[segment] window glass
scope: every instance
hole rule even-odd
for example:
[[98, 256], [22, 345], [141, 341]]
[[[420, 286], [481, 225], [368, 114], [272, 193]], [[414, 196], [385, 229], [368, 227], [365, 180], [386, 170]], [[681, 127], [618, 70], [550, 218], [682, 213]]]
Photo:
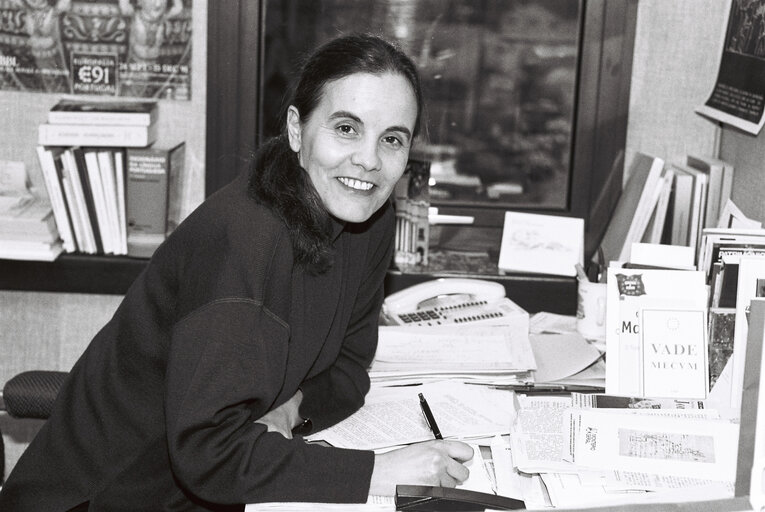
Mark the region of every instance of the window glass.
[[501, 208], [566, 209], [568, 204], [577, 66], [578, 43], [581, 3], [571, 0], [311, 0], [288, 1], [267, 0], [266, 9], [263, 114], [263, 135], [270, 136], [280, 131], [278, 115], [283, 106], [281, 102], [299, 63], [299, 58], [318, 44], [340, 34], [355, 31], [375, 33], [395, 41], [416, 62], [421, 73], [426, 103], [425, 131], [413, 148], [413, 157], [430, 161], [430, 198], [433, 205], [495, 206]]

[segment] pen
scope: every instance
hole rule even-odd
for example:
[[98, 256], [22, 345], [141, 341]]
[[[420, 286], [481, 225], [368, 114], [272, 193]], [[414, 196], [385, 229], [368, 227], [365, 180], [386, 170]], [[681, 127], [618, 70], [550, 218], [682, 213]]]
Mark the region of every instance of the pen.
[[440, 431], [430, 408], [425, 398], [422, 393], [419, 393], [420, 406], [429, 426], [432, 431], [434, 435], [435, 439], [443, 439], [442, 435]]

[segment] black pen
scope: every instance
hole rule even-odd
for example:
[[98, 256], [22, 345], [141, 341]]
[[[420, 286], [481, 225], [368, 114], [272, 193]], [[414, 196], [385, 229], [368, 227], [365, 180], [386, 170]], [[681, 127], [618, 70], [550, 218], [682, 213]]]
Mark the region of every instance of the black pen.
[[420, 406], [429, 426], [432, 431], [434, 435], [435, 439], [443, 439], [442, 435], [440, 431], [430, 408], [425, 398], [422, 393], [419, 393]]

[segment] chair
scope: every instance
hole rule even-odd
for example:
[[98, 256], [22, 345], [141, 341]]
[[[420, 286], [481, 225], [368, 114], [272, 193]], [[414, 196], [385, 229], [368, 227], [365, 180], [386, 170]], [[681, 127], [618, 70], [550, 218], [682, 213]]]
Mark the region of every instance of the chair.
[[[24, 418], [47, 419], [50, 415], [54, 401], [68, 373], [60, 371], [27, 371], [18, 374], [5, 383], [0, 396], [0, 412], [5, 410], [11, 417], [20, 419]], [[5, 471], [5, 454], [4, 443], [0, 434], [0, 484], [2, 482]]]

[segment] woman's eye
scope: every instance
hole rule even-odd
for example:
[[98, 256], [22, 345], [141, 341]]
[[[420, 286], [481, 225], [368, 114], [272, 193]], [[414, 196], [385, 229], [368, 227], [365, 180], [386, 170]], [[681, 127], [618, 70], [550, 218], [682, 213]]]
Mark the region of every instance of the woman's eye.
[[356, 133], [356, 131], [352, 126], [347, 124], [342, 124], [344, 125], [340, 125], [336, 128], [341, 134], [346, 135], [351, 135], [355, 133]]
[[403, 146], [403, 142], [398, 137], [394, 136], [387, 136], [383, 138], [383, 141], [387, 144], [392, 146], [397, 147]]

